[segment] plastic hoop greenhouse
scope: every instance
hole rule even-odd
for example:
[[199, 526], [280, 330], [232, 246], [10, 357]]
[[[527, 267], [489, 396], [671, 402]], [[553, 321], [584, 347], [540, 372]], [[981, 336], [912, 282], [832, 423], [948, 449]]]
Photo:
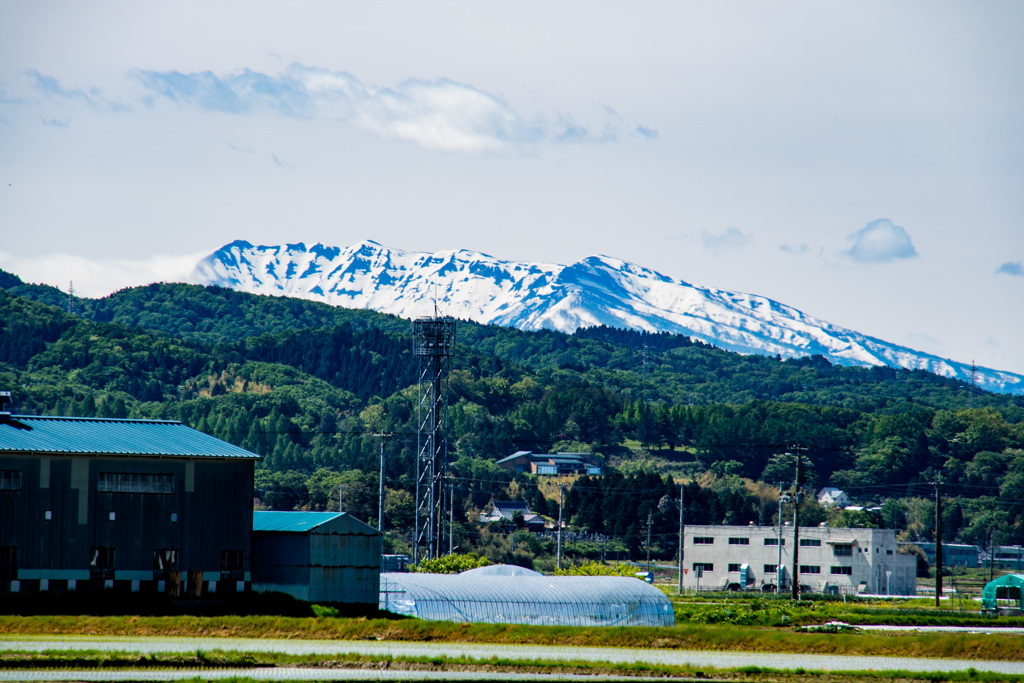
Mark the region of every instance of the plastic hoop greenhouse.
[[428, 620], [480, 623], [587, 626], [673, 626], [674, 614], [670, 601], [661, 591], [638, 579], [626, 577], [596, 576], [545, 576], [531, 570], [505, 565], [497, 565], [470, 570], [459, 574], [381, 573], [381, 610]]

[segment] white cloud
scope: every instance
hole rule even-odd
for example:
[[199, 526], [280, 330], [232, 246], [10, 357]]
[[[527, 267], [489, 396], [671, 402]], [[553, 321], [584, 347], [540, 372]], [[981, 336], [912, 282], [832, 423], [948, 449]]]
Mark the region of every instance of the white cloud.
[[701, 234], [701, 239], [704, 247], [710, 250], [714, 255], [718, 255], [723, 252], [733, 250], [741, 249], [751, 241], [751, 238], [735, 228], [728, 228], [725, 232], [719, 235], [714, 234], [703, 231]]
[[898, 259], [916, 257], [917, 252], [913, 245], [910, 237], [902, 227], [895, 225], [888, 219], [879, 219], [870, 223], [860, 230], [848, 236], [848, 241], [852, 242], [850, 249], [842, 253], [855, 261], [863, 263], [886, 263]]
[[97, 111], [125, 112], [130, 110], [127, 106], [119, 102], [107, 99], [98, 88], [92, 88], [87, 92], [81, 89], [65, 88], [56, 78], [45, 75], [33, 69], [28, 71], [27, 75], [33, 79], [37, 88], [48, 95], [77, 102]]
[[76, 293], [89, 298], [101, 297], [127, 287], [146, 285], [156, 282], [189, 282], [191, 274], [197, 263], [211, 252], [205, 251], [199, 253], [179, 256], [159, 255], [141, 260], [92, 259], [72, 254], [58, 253], [26, 257], [0, 252], [0, 267], [19, 276], [23, 281], [47, 284], [67, 291], [69, 283], [73, 283]]
[[[270, 75], [249, 70], [219, 76], [211, 72], [140, 71], [135, 74], [147, 94], [145, 100], [150, 105], [160, 98], [211, 111], [240, 115], [262, 112], [284, 117], [329, 119], [350, 123], [381, 136], [408, 140], [427, 148], [449, 151], [486, 152], [512, 145], [615, 142], [619, 127], [626, 124], [616, 112], [605, 108], [606, 123], [591, 128], [576, 123], [572, 117], [562, 115], [530, 122], [503, 100], [473, 86], [447, 79], [431, 81], [411, 79], [393, 88], [372, 86], [345, 72], [292, 64], [282, 74]], [[636, 127], [643, 136], [654, 139], [658, 133], [650, 128]], [[54, 85], [39, 77], [40, 86]]]

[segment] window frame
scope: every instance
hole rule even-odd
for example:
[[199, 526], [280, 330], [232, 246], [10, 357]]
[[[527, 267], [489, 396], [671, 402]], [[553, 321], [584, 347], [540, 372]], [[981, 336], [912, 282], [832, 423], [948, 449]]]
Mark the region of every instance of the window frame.
[[118, 493], [141, 494], [174, 495], [175, 491], [175, 476], [171, 473], [110, 472], [99, 472], [96, 482], [96, 493]]
[[2, 469], [0, 472], [0, 491], [18, 491], [22, 489], [23, 485], [23, 481], [22, 470], [13, 470]]

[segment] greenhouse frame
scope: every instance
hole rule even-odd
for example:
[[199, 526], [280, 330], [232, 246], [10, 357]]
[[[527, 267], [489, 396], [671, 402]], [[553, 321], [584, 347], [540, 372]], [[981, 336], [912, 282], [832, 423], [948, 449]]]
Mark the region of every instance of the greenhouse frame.
[[991, 581], [983, 588], [982, 597], [982, 610], [995, 610], [1008, 609], [1019, 610], [1024, 609], [1024, 599], [1021, 598], [1024, 591], [1024, 574], [1008, 574]]
[[545, 576], [531, 570], [505, 565], [496, 565], [471, 570], [458, 574], [386, 573], [381, 575], [380, 610], [428, 620], [480, 623], [581, 626], [674, 626], [674, 612], [666, 594], [637, 578], [610, 576]]

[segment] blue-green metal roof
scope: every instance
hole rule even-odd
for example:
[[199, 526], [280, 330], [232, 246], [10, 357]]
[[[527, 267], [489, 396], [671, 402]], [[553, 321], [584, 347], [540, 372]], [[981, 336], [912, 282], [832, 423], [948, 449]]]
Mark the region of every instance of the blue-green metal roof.
[[14, 415], [0, 421], [0, 452], [16, 452], [50, 454], [74, 454], [259, 459], [259, 455], [193, 429], [175, 421], [140, 420], [31, 416]]
[[305, 512], [283, 511], [254, 511], [253, 516], [253, 531], [266, 531], [299, 533], [306, 532], [316, 527], [347, 514], [342, 512]]

